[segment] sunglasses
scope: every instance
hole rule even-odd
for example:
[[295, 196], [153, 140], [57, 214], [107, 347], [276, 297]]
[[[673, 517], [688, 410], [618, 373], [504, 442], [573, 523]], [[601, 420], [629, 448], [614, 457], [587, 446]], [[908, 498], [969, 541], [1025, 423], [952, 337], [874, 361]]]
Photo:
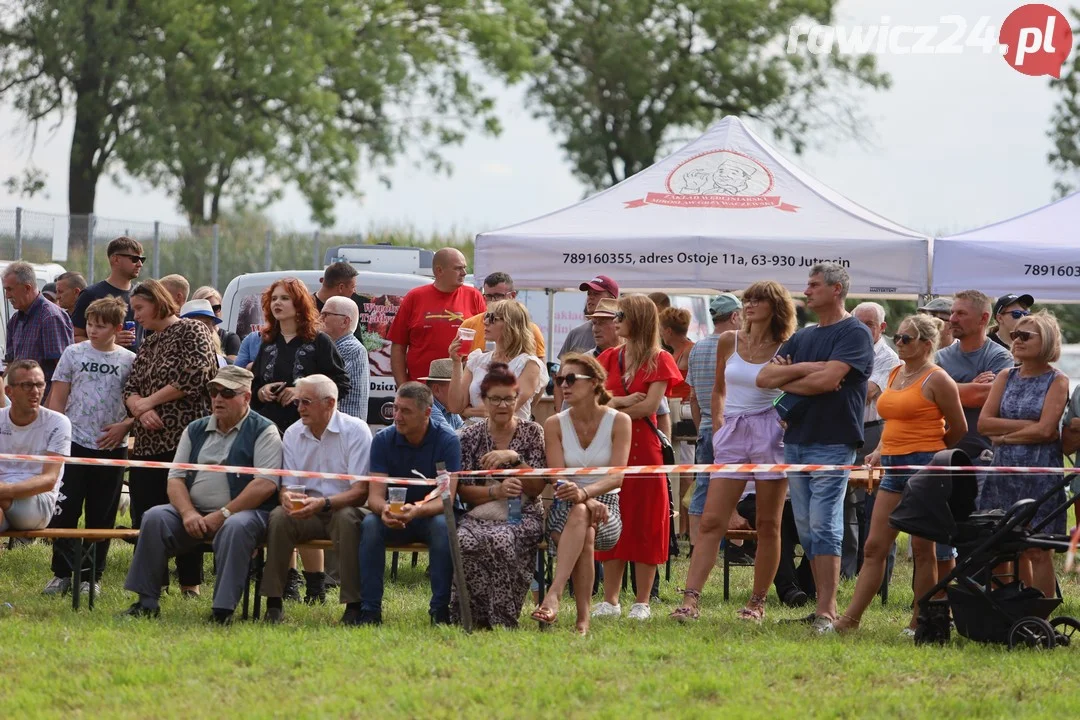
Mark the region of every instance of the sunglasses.
[[564, 385], [567, 387], [572, 387], [578, 380], [595, 379], [595, 376], [584, 374], [569, 373], [565, 375], [556, 375], [554, 380], [556, 385]]
[[124, 257], [135, 263], [140, 263], [145, 264], [147, 257], [145, 256], [136, 255], [125, 253], [114, 253], [120, 257]]
[[626, 318], [626, 313], [622, 311], [617, 311], [614, 316], [614, 320], [618, 322], [623, 322]]
[[1014, 319], [1018, 320], [1019, 319], [1030, 315], [1030, 312], [1025, 310], [1013, 310], [1006, 313]]
[[486, 312], [483, 317], [483, 321], [485, 325], [492, 325], [503, 318], [497, 316], [492, 312]]
[[221, 304], [217, 304], [215, 305], [211, 305], [211, 308], [214, 313], [220, 313], [222, 306]]
[[495, 302], [507, 299], [509, 296], [508, 294], [498, 293], [484, 293], [483, 296], [486, 302]]
[[[293, 404], [299, 406], [308, 407], [319, 399], [315, 399], [298, 397], [299, 398], [294, 399]], [[324, 398], [318, 398], [321, 399], [326, 399]]]
[[217, 398], [219, 395], [225, 399], [232, 399], [239, 395], [240, 391], [218, 387], [219, 386], [210, 386], [208, 391], [211, 398]]
[[1026, 342], [1030, 341], [1035, 336], [1037, 336], [1041, 333], [1025, 330], [1015, 330], [1009, 333], [1010, 339]]
[[894, 343], [898, 345], [903, 344], [907, 344], [916, 341], [920, 339], [919, 337], [914, 337], [905, 333], [905, 334], [898, 333], [893, 335], [893, 339]]

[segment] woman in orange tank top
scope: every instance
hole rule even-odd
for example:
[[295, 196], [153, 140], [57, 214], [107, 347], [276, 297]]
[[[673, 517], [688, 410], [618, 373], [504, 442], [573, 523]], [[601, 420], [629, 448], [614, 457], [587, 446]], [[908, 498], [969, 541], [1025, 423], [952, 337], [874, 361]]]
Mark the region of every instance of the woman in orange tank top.
[[[936, 452], [951, 447], [963, 438], [967, 427], [956, 384], [933, 360], [943, 322], [928, 315], [912, 315], [902, 321], [894, 338], [898, 355], [904, 364], [894, 369], [878, 400], [877, 408], [885, 423], [879, 447], [866, 459], [869, 465], [885, 465], [885, 475], [879, 487], [861, 569], [851, 603], [832, 625], [839, 632], [857, 629], [862, 615], [881, 586], [890, 549], [898, 534], [888, 523], [889, 516], [898, 504], [904, 487], [915, 471], [895, 469], [891, 466], [928, 464]], [[915, 597], [920, 597], [936, 583], [936, 559], [934, 542], [912, 536]], [[909, 628], [914, 629], [916, 620], [913, 616]]]

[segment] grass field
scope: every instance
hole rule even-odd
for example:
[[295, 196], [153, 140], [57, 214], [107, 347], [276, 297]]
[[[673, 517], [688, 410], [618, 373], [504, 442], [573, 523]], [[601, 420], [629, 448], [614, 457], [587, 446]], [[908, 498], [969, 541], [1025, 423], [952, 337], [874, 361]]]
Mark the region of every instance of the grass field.
[[[702, 620], [684, 627], [667, 620], [686, 570], [685, 560], [676, 564], [672, 583], [665, 583], [651, 622], [596, 621], [588, 638], [573, 635], [573, 602], [565, 602], [557, 628], [541, 634], [526, 618], [520, 630], [466, 634], [459, 629], [428, 626], [424, 560], [416, 570], [405, 565], [396, 583], [388, 582], [382, 628], [345, 629], [336, 625], [341, 606], [306, 607], [287, 603], [287, 623], [273, 628], [249, 622], [223, 628], [209, 625], [209, 586], [198, 601], [165, 596], [160, 621], [133, 621], [116, 617], [133, 599], [121, 586], [132, 555], [130, 545], [115, 546], [97, 609], [72, 613], [69, 599], [44, 598], [39, 592], [48, 578], [49, 546], [38, 544], [0, 553], [0, 717], [460, 717], [698, 717], [1062, 717], [1080, 708], [1075, 682], [1080, 666], [1080, 647], [1012, 652], [955, 638], [948, 647], [918, 647], [900, 636], [911, 600], [909, 563], [899, 562], [888, 607], [874, 606], [865, 616], [861, 633], [851, 636], [813, 636], [805, 627], [777, 626], [776, 619], [800, 615], [771, 601], [765, 623], [750, 626], [733, 617], [748, 595], [750, 568], [733, 568], [733, 600], [722, 603], [719, 567], [703, 599]], [[1079, 584], [1069, 577], [1061, 612], [1080, 616]], [[840, 592], [845, 603], [853, 587], [845, 583]]]

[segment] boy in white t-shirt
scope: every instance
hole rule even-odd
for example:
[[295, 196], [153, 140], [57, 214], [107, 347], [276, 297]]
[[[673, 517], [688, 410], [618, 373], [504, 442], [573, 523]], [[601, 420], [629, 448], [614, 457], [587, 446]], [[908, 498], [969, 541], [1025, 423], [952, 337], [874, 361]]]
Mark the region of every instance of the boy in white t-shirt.
[[[123, 389], [135, 357], [134, 353], [116, 344], [117, 333], [121, 331], [128, 308], [121, 297], [107, 297], [93, 301], [85, 310], [85, 329], [89, 340], [66, 347], [58, 363], [46, 407], [65, 414], [71, 422], [71, 456], [76, 457], [127, 459], [127, 436], [133, 422], [123, 405]], [[124, 468], [80, 465], [68, 465], [58, 512], [49, 525], [53, 528], [76, 528], [85, 508], [86, 528], [113, 528], [118, 509]], [[62, 594], [70, 589], [73, 567], [78, 554], [76, 540], [58, 540], [54, 542], [51, 565], [54, 576], [45, 587], [44, 594]], [[109, 543], [104, 541], [95, 545], [97, 577], [91, 579], [89, 557], [82, 567], [80, 590], [88, 593], [90, 582], [99, 583], [105, 567]]]
[[[0, 411], [0, 453], [65, 456], [70, 453], [70, 423], [64, 415], [39, 407], [46, 385], [44, 372], [36, 361], [24, 359], [12, 362], [7, 368], [5, 393], [10, 404]], [[64, 468], [63, 463], [0, 462], [0, 531], [42, 529], [48, 525], [54, 513]]]

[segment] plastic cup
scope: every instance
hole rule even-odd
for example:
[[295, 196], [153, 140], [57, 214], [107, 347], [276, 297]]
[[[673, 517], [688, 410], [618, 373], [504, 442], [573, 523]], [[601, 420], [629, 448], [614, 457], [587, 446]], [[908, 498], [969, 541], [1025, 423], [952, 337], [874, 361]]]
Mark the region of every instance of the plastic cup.
[[388, 488], [388, 499], [390, 512], [396, 514], [401, 513], [406, 500], [407, 488], [396, 487]]
[[473, 343], [476, 333], [474, 329], [458, 327], [458, 337], [460, 338], [461, 342], [459, 349], [459, 355], [466, 356], [471, 352]]
[[301, 509], [304, 505], [306, 498], [306, 487], [302, 485], [287, 485], [285, 489], [290, 505], [290, 509], [295, 510]]

